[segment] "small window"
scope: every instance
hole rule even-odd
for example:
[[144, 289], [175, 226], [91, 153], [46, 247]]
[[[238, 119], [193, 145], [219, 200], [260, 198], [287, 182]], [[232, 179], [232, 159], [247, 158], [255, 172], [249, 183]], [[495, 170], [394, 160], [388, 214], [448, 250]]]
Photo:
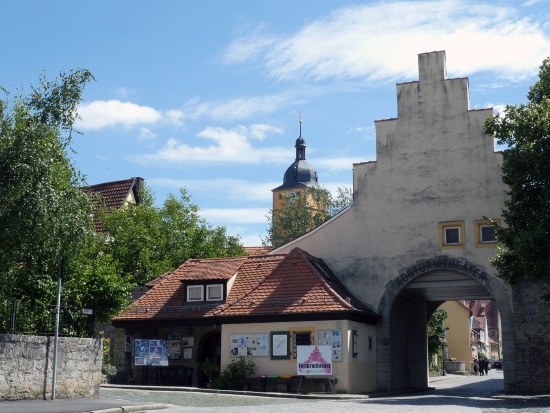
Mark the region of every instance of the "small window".
[[495, 228], [491, 226], [482, 225], [484, 226], [480, 226], [480, 241], [483, 243], [493, 243], [497, 241], [496, 239], [496, 235]]
[[459, 245], [460, 243], [460, 228], [458, 227], [448, 227], [444, 229], [445, 233], [444, 232], [445, 239], [444, 244], [447, 245]]
[[456, 221], [452, 222], [450, 221], [448, 222], [439, 222], [439, 231], [440, 247], [441, 249], [462, 248], [464, 247], [464, 241], [465, 237], [464, 230], [464, 221]]
[[292, 358], [296, 360], [297, 354], [297, 346], [302, 345], [313, 345], [313, 336], [312, 331], [292, 331]]
[[475, 220], [475, 229], [476, 247], [494, 247], [498, 241], [496, 237], [496, 228], [491, 224], [494, 223], [500, 226], [500, 219], [488, 220]]
[[204, 287], [201, 285], [195, 285], [191, 286], [187, 286], [187, 302], [203, 301], [203, 291]]
[[223, 284], [216, 284], [212, 285], [208, 285], [206, 286], [207, 290], [207, 301], [219, 301], [223, 300]]

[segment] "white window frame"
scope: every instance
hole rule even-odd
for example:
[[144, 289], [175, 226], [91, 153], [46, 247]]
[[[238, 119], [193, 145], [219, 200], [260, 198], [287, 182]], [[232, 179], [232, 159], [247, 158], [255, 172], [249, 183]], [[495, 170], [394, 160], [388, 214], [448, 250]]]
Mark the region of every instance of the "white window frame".
[[483, 228], [491, 228], [495, 229], [490, 225], [480, 225], [479, 228], [479, 235], [480, 243], [487, 244], [493, 243], [493, 244], [497, 242], [496, 235], [496, 233], [494, 238], [490, 240], [484, 240], [483, 237]]
[[[204, 286], [202, 285], [188, 285], [187, 288], [187, 302], [195, 302], [204, 301]], [[190, 290], [200, 289], [200, 299], [192, 298], [191, 295]]]
[[[440, 249], [449, 249], [464, 248], [465, 240], [464, 221], [447, 221], [439, 223], [439, 229]], [[447, 240], [447, 229], [457, 229], [459, 241], [458, 242], [448, 243]]]
[[[462, 242], [461, 237], [461, 230], [459, 226], [449, 226], [444, 228], [444, 245], [454, 246], [455, 245], [461, 245]], [[450, 230], [456, 230], [458, 234], [458, 242], [448, 242], [447, 237], [447, 231], [449, 231]]]
[[492, 226], [492, 222], [500, 226], [502, 221], [498, 218], [491, 220], [484, 219], [482, 220], [477, 220], [474, 222], [475, 230], [475, 235], [476, 247], [484, 248], [484, 247], [488, 248], [492, 247], [493, 249], [498, 243], [498, 239], [485, 241], [482, 238], [482, 228]]
[[[206, 286], [206, 301], [221, 301], [224, 299], [223, 294], [223, 284], [210, 284]], [[211, 298], [210, 293], [211, 289], [215, 288], [213, 287], [216, 287], [220, 289], [220, 298]]]

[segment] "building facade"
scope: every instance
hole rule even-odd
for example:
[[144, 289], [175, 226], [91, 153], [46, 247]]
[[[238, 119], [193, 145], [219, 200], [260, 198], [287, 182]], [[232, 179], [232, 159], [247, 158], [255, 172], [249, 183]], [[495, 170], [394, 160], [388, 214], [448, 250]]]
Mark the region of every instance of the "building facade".
[[447, 79], [445, 51], [419, 54], [419, 81], [397, 84], [397, 118], [376, 121], [377, 160], [354, 165], [354, 200], [353, 205], [313, 231], [275, 251], [284, 252], [297, 246], [325, 260], [348, 287], [366, 304], [377, 310], [382, 319], [377, 324], [377, 387], [381, 390], [428, 386], [426, 327], [427, 318], [443, 301], [465, 299], [494, 299], [502, 317], [502, 343], [505, 360], [505, 389], [511, 392], [516, 390], [516, 375], [514, 333], [510, 288], [497, 278], [487, 259], [496, 253], [496, 241], [489, 227], [488, 218], [499, 222], [505, 198], [505, 188], [501, 178], [502, 153], [495, 152], [493, 137], [484, 134], [483, 124], [493, 113], [492, 108], [472, 110], [469, 106], [469, 83], [467, 78]]

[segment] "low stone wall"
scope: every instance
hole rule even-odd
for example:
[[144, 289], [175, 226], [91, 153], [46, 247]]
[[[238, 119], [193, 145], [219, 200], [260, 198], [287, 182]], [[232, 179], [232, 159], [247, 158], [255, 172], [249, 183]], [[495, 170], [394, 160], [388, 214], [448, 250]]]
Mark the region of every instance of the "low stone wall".
[[[52, 390], [52, 371], [54, 347], [54, 338], [41, 336], [0, 335], [0, 401], [9, 400], [50, 399]], [[101, 339], [68, 338], [59, 338], [58, 345], [56, 377], [56, 398], [98, 397], [101, 380], [102, 344]]]

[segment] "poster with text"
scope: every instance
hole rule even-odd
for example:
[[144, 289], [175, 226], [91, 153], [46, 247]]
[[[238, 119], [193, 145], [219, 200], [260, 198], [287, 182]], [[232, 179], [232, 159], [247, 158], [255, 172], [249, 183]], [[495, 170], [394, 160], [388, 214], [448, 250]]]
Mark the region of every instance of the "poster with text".
[[342, 334], [341, 330], [322, 330], [318, 332], [318, 345], [328, 345], [332, 347], [332, 361], [342, 361]]
[[323, 375], [328, 376], [332, 375], [332, 347], [327, 345], [315, 345], [311, 346], [297, 346], [297, 375]]
[[269, 356], [268, 343], [268, 334], [230, 334], [230, 343], [229, 347], [230, 351], [230, 356], [234, 357], [243, 356]]
[[135, 366], [168, 366], [168, 340], [157, 340], [135, 339]]

